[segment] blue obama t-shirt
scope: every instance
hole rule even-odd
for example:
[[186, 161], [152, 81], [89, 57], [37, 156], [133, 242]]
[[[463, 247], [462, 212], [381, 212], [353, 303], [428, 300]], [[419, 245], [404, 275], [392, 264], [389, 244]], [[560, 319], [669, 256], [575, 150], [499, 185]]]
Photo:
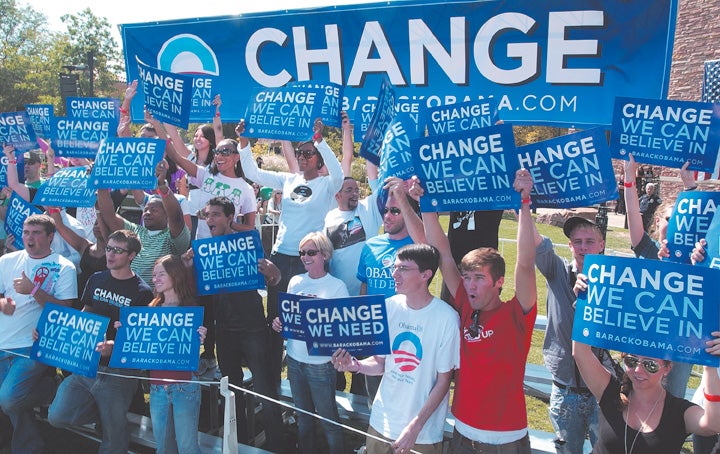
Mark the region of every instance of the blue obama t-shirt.
[[394, 280], [392, 276], [392, 271], [398, 249], [413, 242], [409, 235], [401, 239], [397, 240], [390, 239], [386, 233], [367, 240], [362, 250], [358, 267], [357, 278], [367, 285], [367, 294], [372, 295], [381, 294], [387, 298], [396, 294]]

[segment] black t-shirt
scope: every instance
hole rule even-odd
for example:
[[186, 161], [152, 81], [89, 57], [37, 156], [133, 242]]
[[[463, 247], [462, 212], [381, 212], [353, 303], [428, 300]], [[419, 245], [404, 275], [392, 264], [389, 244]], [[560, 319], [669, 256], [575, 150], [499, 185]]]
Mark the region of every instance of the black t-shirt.
[[[77, 278], [78, 282], [78, 289], [84, 289], [87, 282], [91, 275], [99, 271], [107, 270], [106, 259], [104, 253], [101, 257], [96, 257], [90, 254], [90, 247], [87, 247], [81, 257], [79, 265], [81, 272], [79, 273]], [[82, 301], [78, 301], [79, 309], [82, 309]]]
[[109, 270], [94, 273], [88, 280], [82, 296], [82, 302], [89, 312], [110, 318], [107, 333], [107, 339], [115, 339], [116, 331], [113, 325], [115, 321], [119, 321], [119, 313], [120, 307], [137, 306], [147, 306], [153, 298], [153, 293], [149, 286], [137, 275], [125, 280], [115, 279]]
[[635, 429], [627, 426], [627, 439], [625, 439], [626, 424], [623, 417], [620, 396], [620, 385], [616, 378], [611, 378], [599, 403], [601, 411], [599, 421], [599, 438], [593, 448], [592, 454], [613, 454], [629, 452], [635, 439], [632, 454], [678, 454], [688, 434], [684, 421], [685, 411], [694, 404], [684, 399], [678, 398], [666, 392], [662, 416], [657, 427], [653, 432], [639, 434]]
[[250, 291], [234, 292], [213, 295], [213, 308], [217, 330], [234, 331], [252, 331], [268, 328], [262, 303], [262, 298], [255, 289]]

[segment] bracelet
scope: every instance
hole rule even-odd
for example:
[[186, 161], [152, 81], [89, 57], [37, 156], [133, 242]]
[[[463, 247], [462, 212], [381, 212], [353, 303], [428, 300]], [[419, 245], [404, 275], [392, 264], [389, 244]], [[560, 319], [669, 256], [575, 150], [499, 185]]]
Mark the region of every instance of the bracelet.
[[220, 117], [221, 115], [219, 111], [216, 111], [215, 116], [216, 117]]
[[706, 401], [713, 402], [720, 402], [720, 395], [715, 395], [707, 394], [707, 393], [703, 387], [703, 393]]
[[8, 162], [8, 164], [13, 164], [13, 165], [17, 164], [17, 159], [9, 159]]
[[36, 283], [32, 290], [31, 289], [30, 295], [34, 297], [36, 293], [40, 288], [41, 284], [39, 282], [37, 283]]
[[159, 188], [163, 188], [162, 187], [168, 188], [168, 186], [166, 185], [159, 185], [157, 191], [156, 189], [156, 193], [162, 197], [162, 198], [166, 198], [170, 193], [170, 191], [164, 192]]
[[523, 199], [521, 200], [521, 204], [530, 204], [532, 203], [531, 198], [526, 198], [528, 199]]
[[348, 369], [349, 372], [354, 373], [359, 373], [360, 371], [360, 367], [359, 363], [355, 357], [351, 357], [351, 365], [354, 364], [358, 367], [357, 368], [355, 371], [352, 371]]
[[634, 187], [635, 183], [636, 182], [633, 181], [629, 182], [624, 182], [624, 187], [626, 188], [630, 188]]
[[321, 133], [317, 132], [319, 133], [315, 133], [312, 138], [314, 140], [312, 141], [318, 142], [322, 141], [323, 137]]
[[48, 208], [47, 210], [48, 214], [59, 214], [61, 210], [58, 208]]
[[693, 191], [697, 189], [699, 187], [697, 185], [683, 189], [686, 191]]
[[120, 107], [119, 109], [121, 113], [126, 115], [129, 114], [129, 110], [127, 109], [122, 108], [124, 107]]

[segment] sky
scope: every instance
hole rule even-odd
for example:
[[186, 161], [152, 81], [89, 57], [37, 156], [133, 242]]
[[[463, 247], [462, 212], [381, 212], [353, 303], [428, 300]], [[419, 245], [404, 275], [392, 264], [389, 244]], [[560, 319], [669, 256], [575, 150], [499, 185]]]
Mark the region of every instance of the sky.
[[27, 0], [18, 0], [18, 5], [28, 5], [45, 14], [51, 29], [57, 31], [66, 31], [65, 27], [60, 18], [63, 14], [75, 14], [89, 7], [97, 17], [105, 17], [110, 23], [116, 40], [120, 45], [120, 36], [117, 26], [119, 24], [158, 21], [183, 18], [215, 16], [294, 9], [321, 6], [370, 3], [366, 0], [263, 0], [259, 1], [243, 0], [212, 0], [208, 2], [187, 0]]

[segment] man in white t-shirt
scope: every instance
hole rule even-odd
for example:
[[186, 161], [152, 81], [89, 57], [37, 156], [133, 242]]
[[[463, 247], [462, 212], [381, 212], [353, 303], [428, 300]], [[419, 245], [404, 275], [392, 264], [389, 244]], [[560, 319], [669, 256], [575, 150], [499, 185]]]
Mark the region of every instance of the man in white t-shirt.
[[[368, 375], [384, 374], [371, 411], [369, 434], [366, 444], [367, 453], [408, 452], [412, 449], [424, 453], [441, 453], [445, 420], [448, 407], [449, 386], [453, 371], [459, 366], [459, 316], [451, 307], [431, 294], [428, 287], [438, 267], [439, 251], [428, 244], [410, 244], [398, 250], [392, 272], [397, 294], [386, 300], [391, 353], [387, 355], [376, 355], [359, 361], [341, 348], [333, 354], [332, 361], [337, 370]], [[386, 440], [382, 442], [374, 437]]]
[[53, 369], [29, 358], [33, 341], [32, 333], [37, 324], [44, 306], [48, 302], [69, 307], [77, 297], [76, 269], [70, 261], [54, 252], [50, 247], [55, 233], [55, 222], [47, 215], [32, 215], [24, 221], [22, 237], [25, 249], [4, 255], [0, 259], [0, 403], [1, 411], [10, 417], [13, 427], [12, 452], [43, 453], [43, 440], [33, 414], [33, 407], [47, 401], [54, 391], [52, 380], [42, 381]]

